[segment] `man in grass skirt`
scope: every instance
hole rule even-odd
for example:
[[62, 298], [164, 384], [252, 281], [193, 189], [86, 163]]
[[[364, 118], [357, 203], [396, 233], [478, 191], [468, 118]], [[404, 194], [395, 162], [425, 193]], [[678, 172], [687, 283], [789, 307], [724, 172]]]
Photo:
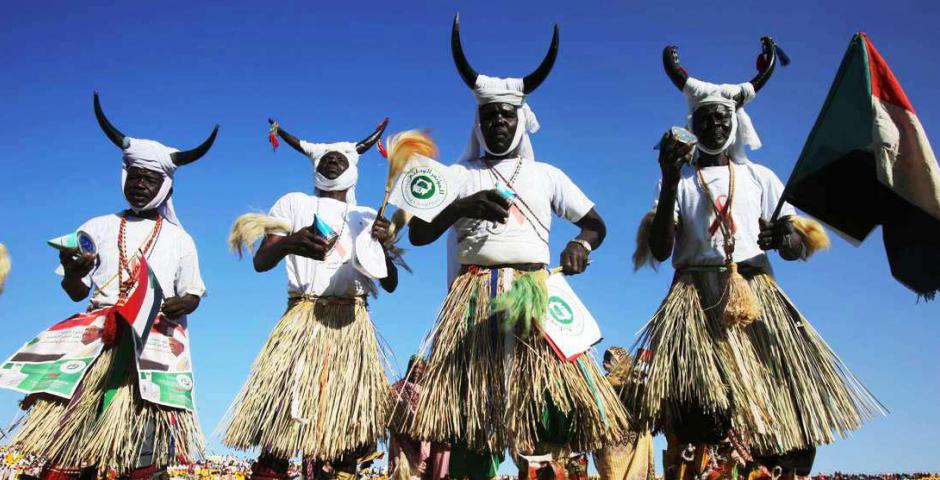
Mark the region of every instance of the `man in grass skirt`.
[[[21, 403], [27, 411], [10, 445], [24, 454], [35, 454], [48, 460], [41, 477], [49, 479], [77, 478], [84, 466], [91, 475], [112, 471], [125, 478], [150, 478], [162, 474], [168, 464], [197, 461], [203, 453], [203, 437], [194, 411], [192, 374], [186, 316], [196, 310], [205, 292], [194, 242], [177, 220], [172, 201], [174, 171], [202, 157], [212, 147], [218, 127], [204, 143], [192, 150], [180, 151], [153, 141], [123, 136], [105, 117], [95, 93], [94, 106], [98, 122], [110, 140], [123, 151], [122, 189], [130, 208], [119, 213], [92, 218], [78, 229], [85, 234], [85, 250], [64, 250], [60, 255], [63, 290], [76, 302], [91, 297], [87, 312], [77, 314], [43, 332], [4, 363], [0, 379], [1, 386], [30, 393]], [[150, 328], [143, 334], [131, 328], [136, 311]]]
[[779, 53], [772, 40], [765, 37], [757, 76], [747, 84], [717, 85], [691, 78], [679, 65], [675, 47], [667, 47], [663, 55], [667, 73], [689, 103], [689, 124], [698, 142], [675, 128], [662, 138], [659, 160], [662, 174], [656, 206], [641, 223], [635, 265], [666, 260], [671, 254], [676, 272], [667, 298], [643, 331], [634, 360], [633, 374], [625, 392], [631, 411], [649, 425], [667, 435], [669, 446], [663, 462], [667, 478], [733, 477], [738, 474], [808, 476], [817, 445], [826, 444], [858, 428], [864, 420], [883, 409], [838, 358], [775, 282], [766, 251], [777, 250], [784, 260], [806, 260], [818, 249], [828, 247], [828, 238], [819, 223], [796, 216], [792, 206], [784, 204], [781, 218], [771, 221], [784, 187], [772, 170], [749, 161], [743, 147], [759, 148], [760, 142], [744, 107], [771, 76]]
[[[574, 223], [582, 230], [563, 250], [560, 261], [565, 274], [580, 274], [587, 266], [589, 252], [600, 245], [607, 231], [593, 204], [561, 170], [535, 160], [528, 133], [538, 130], [537, 120], [524, 99], [546, 79], [557, 55], [557, 27], [547, 56], [535, 72], [522, 79], [489, 77], [477, 74], [464, 57], [459, 38], [459, 24], [456, 18], [452, 30], [452, 51], [461, 77], [473, 91], [479, 107], [465, 156], [453, 167], [464, 181], [457, 198], [430, 223], [414, 218], [408, 232], [413, 245], [430, 244], [450, 228], [455, 275], [432, 333], [417, 412], [408, 433], [412, 439], [453, 443], [449, 469], [452, 478], [493, 478], [507, 448], [515, 455], [551, 454], [557, 463], [566, 460], [572, 451], [591, 450], [619, 440], [627, 432], [627, 414], [591, 358], [574, 363], [559, 358], [534, 324], [546, 312], [550, 225], [553, 213]], [[504, 311], [494, 314], [494, 306]]]
[[285, 195], [275, 203], [268, 215], [245, 214], [236, 221], [229, 244], [238, 250], [264, 237], [254, 257], [255, 271], [266, 272], [284, 260], [288, 278], [288, 307], [254, 362], [250, 376], [232, 406], [223, 439], [224, 444], [239, 449], [261, 448], [260, 456], [252, 469], [254, 478], [287, 479], [290, 458], [301, 455], [318, 467], [328, 467], [332, 478], [353, 478], [359, 458], [371, 453], [385, 430], [389, 386], [377, 337], [367, 309], [367, 295], [376, 293], [375, 280], [389, 293], [397, 287], [397, 269], [386, 249], [387, 240], [394, 237], [390, 222], [370, 208], [355, 204], [358, 157], [372, 147], [385, 129], [386, 120], [364, 141], [320, 144], [298, 140], [272, 121], [272, 133], [312, 160], [315, 171], [315, 196], [297, 192]]

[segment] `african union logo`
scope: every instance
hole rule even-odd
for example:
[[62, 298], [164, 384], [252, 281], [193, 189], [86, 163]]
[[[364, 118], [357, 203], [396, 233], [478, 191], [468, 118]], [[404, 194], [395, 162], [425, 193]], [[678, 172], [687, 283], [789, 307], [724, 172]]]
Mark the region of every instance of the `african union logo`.
[[447, 194], [447, 184], [445, 178], [432, 168], [426, 167], [416, 167], [405, 173], [402, 185], [404, 192], [403, 196], [406, 203], [414, 207], [424, 209], [432, 209], [441, 205], [445, 199]]
[[193, 383], [190, 377], [184, 374], [179, 374], [181, 375], [177, 375], [176, 380], [178, 384], [181, 388], [185, 390], [189, 390], [193, 387]]
[[74, 360], [63, 363], [60, 367], [60, 371], [65, 374], [72, 374], [76, 373], [80, 371], [85, 367], [85, 362], [78, 360]]
[[576, 318], [574, 310], [571, 307], [565, 300], [558, 296], [552, 295], [548, 301], [548, 315], [562, 332], [571, 335], [579, 335], [584, 328], [583, 322], [575, 322]]

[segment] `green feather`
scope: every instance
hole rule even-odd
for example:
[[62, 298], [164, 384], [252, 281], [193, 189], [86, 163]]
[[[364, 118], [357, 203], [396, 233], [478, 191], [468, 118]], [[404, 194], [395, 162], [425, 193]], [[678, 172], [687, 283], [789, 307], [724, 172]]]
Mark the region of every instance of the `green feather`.
[[545, 282], [547, 278], [547, 271], [539, 271], [526, 273], [514, 280], [509, 290], [498, 295], [492, 302], [492, 313], [501, 315], [501, 325], [504, 332], [509, 332], [521, 325], [521, 332], [524, 336], [529, 334], [533, 321], [538, 322], [545, 314], [547, 309], [548, 297], [547, 287]]

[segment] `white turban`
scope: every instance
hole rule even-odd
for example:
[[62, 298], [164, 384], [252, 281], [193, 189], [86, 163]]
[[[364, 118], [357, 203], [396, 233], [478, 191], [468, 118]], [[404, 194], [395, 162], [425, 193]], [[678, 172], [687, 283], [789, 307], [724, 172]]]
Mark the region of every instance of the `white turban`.
[[175, 212], [172, 198], [170, 194], [173, 184], [173, 176], [178, 166], [172, 161], [171, 154], [178, 152], [179, 150], [152, 140], [140, 139], [125, 137], [128, 146], [123, 151], [123, 164], [121, 182], [123, 192], [126, 182], [128, 168], [136, 167], [161, 174], [164, 180], [157, 195], [145, 206], [139, 209], [131, 206], [132, 210], [138, 212], [155, 209], [168, 221], [176, 225], [181, 226]]
[[529, 133], [536, 133], [540, 126], [534, 113], [525, 101], [523, 80], [518, 78], [501, 78], [478, 75], [473, 91], [479, 106], [491, 103], [507, 103], [517, 107], [518, 124], [510, 147], [505, 152], [494, 152], [490, 150], [485, 141], [481, 130], [479, 112], [476, 113], [467, 148], [462, 156], [461, 161], [478, 159], [482, 154], [481, 149], [493, 155], [500, 156], [512, 151], [519, 147], [518, 157], [528, 160], [534, 160], [534, 152], [529, 137]]
[[[762, 145], [749, 116], [743, 107], [757, 95], [752, 83], [734, 84], [713, 84], [689, 77], [683, 89], [689, 106], [688, 127], [692, 129], [692, 115], [699, 107], [710, 104], [719, 104], [729, 106], [735, 113], [732, 117], [732, 130], [727, 141], [720, 149], [712, 150], [705, 147], [700, 142], [696, 145], [697, 149], [707, 154], [713, 155], [726, 151], [735, 163], [743, 164], [749, 162], [743, 147], [747, 146], [752, 150], [758, 150]], [[736, 100], [740, 98], [740, 109]]]
[[[314, 169], [314, 184], [317, 189], [325, 191], [347, 191], [346, 200], [350, 205], [356, 205], [355, 186], [358, 179], [358, 166], [359, 154], [356, 148], [356, 144], [351, 142], [340, 142], [327, 144], [323, 143], [312, 143], [301, 140], [300, 144], [307, 156], [311, 159]], [[335, 179], [329, 179], [317, 171], [320, 159], [329, 152], [337, 152], [345, 156], [349, 164], [347, 169]]]

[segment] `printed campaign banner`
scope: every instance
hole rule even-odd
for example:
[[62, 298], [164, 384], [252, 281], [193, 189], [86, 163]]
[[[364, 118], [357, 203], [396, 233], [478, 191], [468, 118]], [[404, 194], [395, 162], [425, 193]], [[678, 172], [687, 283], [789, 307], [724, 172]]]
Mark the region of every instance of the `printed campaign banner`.
[[548, 288], [548, 304], [547, 311], [540, 324], [540, 329], [550, 342], [558, 355], [565, 360], [572, 361], [598, 343], [602, 338], [600, 329], [596, 321], [571, 288], [562, 274], [557, 273], [549, 276], [546, 283]]
[[189, 340], [185, 317], [174, 322], [160, 315], [152, 327], [142, 352], [137, 360], [141, 397], [151, 403], [194, 411], [194, 381]]
[[106, 315], [109, 309], [104, 309], [75, 315], [42, 332], [16, 352], [0, 366], [0, 387], [17, 391], [25, 394], [44, 393], [67, 399], [71, 398], [77, 387], [94, 360], [98, 357], [104, 347], [102, 339]]
[[107, 316], [111, 313], [118, 322], [127, 322], [134, 337], [134, 351], [142, 398], [156, 404], [190, 410], [194, 409], [193, 392], [194, 386], [188, 337], [185, 319], [175, 322], [167, 320], [158, 312], [163, 300], [162, 289], [145, 261], [141, 259], [136, 288], [123, 304], [73, 316], [44, 331], [21, 348], [0, 366], [0, 388], [8, 388], [25, 394], [46, 393], [66, 399], [71, 398], [90, 366], [104, 349], [103, 337]]
[[408, 162], [402, 172], [396, 180], [389, 198], [390, 203], [406, 211], [427, 222], [431, 222], [442, 210], [455, 200], [459, 184], [459, 179], [450, 168], [430, 158], [415, 154]]

